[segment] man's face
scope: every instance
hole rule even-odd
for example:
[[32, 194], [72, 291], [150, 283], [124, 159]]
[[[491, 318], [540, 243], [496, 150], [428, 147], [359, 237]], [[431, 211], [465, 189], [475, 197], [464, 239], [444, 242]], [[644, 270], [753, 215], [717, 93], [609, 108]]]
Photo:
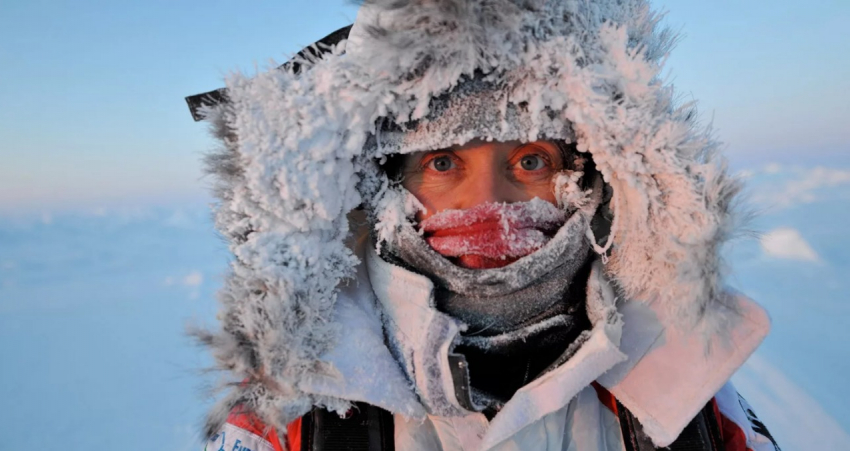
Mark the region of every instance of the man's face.
[[458, 210], [468, 209], [486, 203], [510, 203], [528, 201], [536, 197], [556, 205], [552, 176], [564, 169], [563, 155], [555, 144], [548, 141], [521, 143], [517, 141], [505, 142], [473, 141], [462, 146], [454, 146], [448, 149], [414, 153], [405, 157], [403, 165], [403, 176], [402, 185], [424, 205], [427, 211], [417, 214], [417, 220], [421, 221], [440, 211], [451, 209]]
[[[552, 177], [565, 168], [562, 153], [556, 145], [545, 140], [531, 143], [509, 142], [475, 142], [442, 150], [415, 153], [405, 157], [402, 170], [402, 185], [420, 201], [427, 210], [418, 212], [416, 218], [421, 226], [426, 240], [436, 251], [460, 266], [475, 269], [494, 268], [504, 266], [541, 248], [563, 222], [563, 212], [557, 209]], [[553, 205], [547, 209], [536, 208], [529, 201], [536, 198]]]

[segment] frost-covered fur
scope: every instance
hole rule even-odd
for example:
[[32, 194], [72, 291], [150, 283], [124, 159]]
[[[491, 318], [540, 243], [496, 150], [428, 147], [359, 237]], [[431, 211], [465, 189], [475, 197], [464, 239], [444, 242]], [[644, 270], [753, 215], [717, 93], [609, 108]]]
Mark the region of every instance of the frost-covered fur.
[[[662, 306], [684, 328], [696, 328], [707, 334], [721, 333], [737, 316], [737, 306], [721, 292], [722, 268], [717, 250], [734, 229], [731, 208], [738, 186], [714, 154], [719, 144], [696, 124], [693, 106], [675, 106], [673, 89], [657, 78], [672, 39], [644, 0], [373, 0], [365, 2], [350, 37], [319, 60], [303, 62], [301, 73], [274, 69], [251, 78], [238, 74], [228, 78], [229, 105], [207, 112], [225, 146], [208, 159], [210, 171], [218, 176], [216, 226], [229, 242], [235, 258], [220, 295], [222, 330], [200, 337], [213, 348], [219, 367], [230, 372], [234, 384], [210, 416], [208, 430], [213, 431], [235, 404], [245, 404], [270, 424], [281, 428], [316, 405], [344, 411], [349, 401], [304, 394], [298, 384], [307, 374], [328, 372], [320, 358], [343, 334], [331, 317], [337, 288], [359, 263], [345, 243], [349, 230], [348, 214], [361, 203], [371, 212], [377, 234], [386, 240], [420, 205], [390, 183], [377, 165], [386, 154], [462, 143], [474, 137], [493, 140], [559, 138], [575, 141], [580, 151], [589, 153], [613, 192], [611, 244], [606, 270], [624, 296]], [[480, 79], [505, 95], [485, 96], [499, 114], [463, 127], [439, 127], [440, 117], [451, 117], [459, 112], [450, 103], [436, 115], [431, 110], [437, 99]], [[381, 143], [382, 132], [391, 128], [421, 139]], [[473, 100], [458, 109], [486, 105]]]

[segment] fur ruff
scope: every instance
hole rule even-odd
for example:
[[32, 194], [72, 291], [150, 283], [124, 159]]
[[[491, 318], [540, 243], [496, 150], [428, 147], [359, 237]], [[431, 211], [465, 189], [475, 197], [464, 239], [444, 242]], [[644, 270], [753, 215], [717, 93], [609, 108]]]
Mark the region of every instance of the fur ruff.
[[[243, 405], [280, 430], [316, 405], [339, 411], [348, 409], [349, 400], [313, 396], [299, 389], [299, 382], [311, 374], [331, 372], [320, 359], [342, 333], [332, 316], [337, 289], [360, 262], [344, 244], [349, 234], [348, 214], [361, 203], [371, 212], [377, 235], [385, 241], [419, 208], [417, 201], [391, 184], [378, 166], [387, 149], [366, 145], [379, 134], [380, 122], [388, 120], [400, 125], [426, 120], [433, 100], [479, 74], [507, 91], [503, 106], [523, 110], [532, 125], [519, 131], [506, 125], [480, 138], [535, 140], [545, 136], [538, 125], [555, 117], [569, 126], [580, 151], [589, 153], [613, 193], [610, 255], [605, 270], [624, 297], [660, 304], [680, 328], [695, 328], [707, 335], [721, 334], [739, 317], [736, 303], [722, 292], [723, 270], [718, 250], [735, 228], [734, 198], [739, 189], [716, 154], [719, 145], [708, 131], [699, 127], [693, 105], [675, 106], [673, 90], [659, 79], [662, 61], [675, 39], [642, 0], [366, 0], [351, 35], [322, 58], [303, 62], [300, 73], [273, 69], [250, 78], [237, 74], [228, 79], [229, 104], [205, 111], [224, 146], [207, 158], [209, 172], [217, 177], [216, 223], [235, 257], [219, 296], [222, 305], [220, 332], [197, 334], [214, 352], [218, 366], [230, 375], [229, 391], [208, 416], [207, 433], [215, 432], [235, 405]], [[444, 137], [447, 143], [458, 144], [471, 138], [461, 131]]]

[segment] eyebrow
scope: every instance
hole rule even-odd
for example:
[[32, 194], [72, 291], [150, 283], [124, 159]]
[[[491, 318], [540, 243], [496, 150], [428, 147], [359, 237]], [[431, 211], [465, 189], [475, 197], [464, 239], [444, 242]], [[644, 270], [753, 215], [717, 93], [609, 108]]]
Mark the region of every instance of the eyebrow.
[[553, 148], [551, 149], [546, 146], [541, 145], [539, 142], [529, 142], [525, 143], [522, 143], [514, 148], [512, 152], [529, 146], [538, 148], [547, 152], [548, 153], [554, 153], [558, 155], [562, 160], [565, 160], [565, 154], [561, 151], [560, 147], [554, 144], [551, 144]]

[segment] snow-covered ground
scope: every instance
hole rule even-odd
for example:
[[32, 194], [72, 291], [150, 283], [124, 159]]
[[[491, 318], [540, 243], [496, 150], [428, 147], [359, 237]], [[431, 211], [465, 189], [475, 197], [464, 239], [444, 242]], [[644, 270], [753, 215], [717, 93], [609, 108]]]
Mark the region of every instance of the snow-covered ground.
[[[215, 375], [203, 372], [210, 360], [183, 333], [188, 324], [213, 324], [215, 311], [214, 293], [229, 258], [224, 244], [214, 233], [205, 204], [164, 207], [116, 208], [0, 218], [0, 400], [0, 428], [17, 449], [166, 449], [183, 450], [202, 449], [197, 434]], [[850, 306], [845, 300], [850, 289], [850, 240], [845, 229], [850, 219], [850, 169], [794, 168], [773, 165], [749, 173], [751, 202], [763, 213], [751, 226], [765, 234], [759, 239], [742, 239], [726, 251], [734, 273], [729, 283], [767, 307], [774, 320], [773, 332], [753, 359], [736, 375], [735, 382], [785, 450], [850, 450], [850, 389], [845, 382], [850, 369], [850, 327], [846, 327]]]

